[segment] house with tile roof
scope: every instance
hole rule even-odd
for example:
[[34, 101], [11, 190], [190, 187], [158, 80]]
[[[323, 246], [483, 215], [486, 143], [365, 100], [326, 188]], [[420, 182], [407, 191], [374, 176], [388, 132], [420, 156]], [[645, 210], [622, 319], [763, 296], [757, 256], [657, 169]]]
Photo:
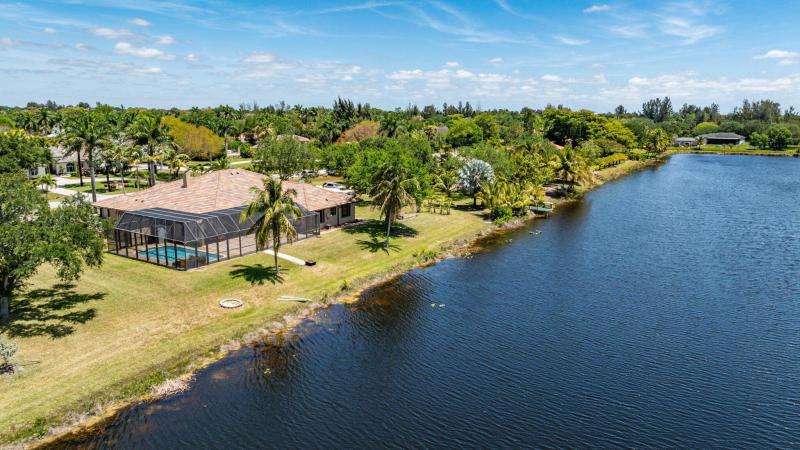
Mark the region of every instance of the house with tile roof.
[[[267, 175], [240, 169], [227, 169], [194, 176], [185, 173], [182, 179], [171, 182], [158, 184], [147, 190], [117, 196], [93, 203], [103, 217], [117, 218], [116, 225], [109, 239], [109, 249], [114, 253], [179, 269], [188, 269], [256, 252], [254, 236], [250, 232], [252, 220], [240, 220], [241, 213], [253, 198], [252, 187], [261, 188]], [[293, 189], [296, 193], [293, 200], [303, 213], [294, 223], [300, 239], [319, 234], [321, 228], [334, 227], [355, 221], [355, 199], [347, 194], [329, 191], [303, 182], [283, 181], [284, 190]]]

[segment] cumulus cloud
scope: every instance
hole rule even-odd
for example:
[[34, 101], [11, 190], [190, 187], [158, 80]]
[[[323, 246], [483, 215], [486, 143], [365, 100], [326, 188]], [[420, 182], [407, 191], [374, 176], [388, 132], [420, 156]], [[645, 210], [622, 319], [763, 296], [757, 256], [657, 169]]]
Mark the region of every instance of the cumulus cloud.
[[160, 36], [157, 41], [158, 44], [163, 45], [170, 45], [175, 43], [175, 39], [172, 36], [166, 35], [162, 36]]
[[143, 58], [156, 58], [164, 60], [171, 60], [175, 58], [175, 55], [168, 54], [159, 49], [154, 48], [140, 47], [135, 46], [127, 42], [118, 42], [114, 48], [115, 53], [123, 55], [128, 55]]
[[96, 27], [88, 29], [89, 33], [95, 36], [108, 39], [129, 39], [134, 37], [134, 33], [126, 29], [115, 29], [107, 27]]
[[130, 24], [142, 27], [148, 27], [152, 24], [148, 21], [140, 18], [134, 18], [130, 20], [129, 21]]
[[561, 76], [550, 74], [546, 74], [541, 77], [542, 82], [543, 81], [552, 82], [558, 82], [562, 80]]
[[58, 31], [54, 28], [50, 27], [47, 27], [43, 29], [43, 32], [49, 34], [53, 34], [57, 32]]
[[607, 4], [595, 4], [582, 10], [585, 13], [596, 13], [609, 11], [611, 9], [609, 5]]
[[500, 57], [490, 58], [489, 62], [493, 64], [498, 64], [503, 62], [504, 61], [503, 58]]
[[193, 53], [190, 53], [186, 55], [184, 59], [189, 62], [195, 62], [199, 61], [199, 57], [198, 55]]
[[444, 64], [445, 67], [458, 67], [461, 65], [457, 62], [453, 61], [449, 61]]

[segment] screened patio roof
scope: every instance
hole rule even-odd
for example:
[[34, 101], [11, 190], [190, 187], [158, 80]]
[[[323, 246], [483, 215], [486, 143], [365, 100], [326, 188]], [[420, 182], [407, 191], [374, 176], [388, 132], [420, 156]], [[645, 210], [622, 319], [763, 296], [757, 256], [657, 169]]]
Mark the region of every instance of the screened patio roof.
[[205, 213], [192, 213], [160, 208], [148, 208], [124, 213], [115, 227], [116, 229], [133, 232], [179, 242], [184, 244], [196, 242], [200, 242], [214, 238], [233, 235], [249, 229], [254, 222], [254, 218], [249, 218], [240, 223], [239, 219], [244, 206]]

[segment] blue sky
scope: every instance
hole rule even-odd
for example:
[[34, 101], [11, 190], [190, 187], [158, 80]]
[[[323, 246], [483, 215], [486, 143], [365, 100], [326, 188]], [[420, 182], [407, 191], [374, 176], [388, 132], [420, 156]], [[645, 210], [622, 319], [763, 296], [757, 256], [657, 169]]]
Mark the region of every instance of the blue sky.
[[121, 2], [98, 0], [0, 2], [0, 104], [22, 105], [30, 100], [75, 103], [82, 101], [153, 107], [183, 107], [256, 102], [263, 105], [284, 100], [291, 104], [330, 105], [337, 95], [388, 108], [467, 100], [484, 108], [542, 107], [549, 103], [607, 111], [620, 104], [635, 110], [648, 98], [669, 95], [675, 104], [718, 102], [725, 112], [745, 99], [772, 98], [786, 106], [800, 104], [800, 1], [681, 1], [677, 2], [486, 0], [463, 1], [402, 1], [382, 0], [261, 2], [217, 0], [136, 0]]

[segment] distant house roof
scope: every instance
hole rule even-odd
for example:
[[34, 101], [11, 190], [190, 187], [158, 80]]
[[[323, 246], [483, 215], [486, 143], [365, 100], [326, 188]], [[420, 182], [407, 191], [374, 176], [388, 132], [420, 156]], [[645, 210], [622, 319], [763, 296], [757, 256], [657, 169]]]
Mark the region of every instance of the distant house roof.
[[437, 133], [438, 134], [446, 134], [449, 130], [450, 129], [446, 126], [442, 125], [443, 126], [436, 126], [435, 129]]
[[697, 138], [691, 137], [678, 137], [674, 140], [677, 142], [696, 142], [697, 140]]
[[290, 137], [299, 142], [310, 142], [311, 139], [310, 139], [306, 137], [294, 134], [290, 135], [281, 134], [276, 136], [276, 139], [279, 140], [285, 139]]
[[[60, 146], [51, 146], [49, 149], [52, 156], [53, 162], [60, 163], [75, 162], [77, 158], [76, 154], [71, 154], [67, 155], [67, 151], [64, 147]], [[85, 152], [81, 152], [81, 160], [85, 161], [87, 157]]]
[[[265, 175], [241, 169], [226, 169], [188, 178], [188, 186], [184, 189], [182, 180], [158, 184], [146, 190], [134, 193], [117, 195], [108, 199], [96, 202], [92, 205], [101, 208], [106, 208], [121, 211], [131, 211], [149, 208], [161, 208], [193, 213], [204, 213], [243, 206], [249, 203], [252, 198], [251, 187], [263, 187]], [[297, 195], [293, 200], [305, 210], [316, 211], [350, 203], [352, 198], [346, 194], [329, 191], [309, 184], [283, 180], [284, 189], [296, 189]]]
[[709, 133], [698, 136], [707, 139], [719, 139], [738, 140], [742, 140], [746, 139], [745, 137], [735, 133], [725, 132], [719, 132], [715, 133]]

